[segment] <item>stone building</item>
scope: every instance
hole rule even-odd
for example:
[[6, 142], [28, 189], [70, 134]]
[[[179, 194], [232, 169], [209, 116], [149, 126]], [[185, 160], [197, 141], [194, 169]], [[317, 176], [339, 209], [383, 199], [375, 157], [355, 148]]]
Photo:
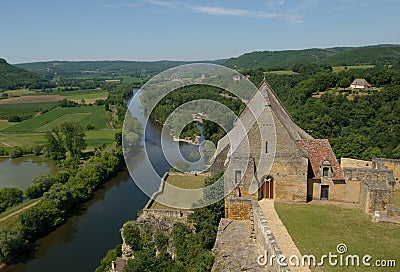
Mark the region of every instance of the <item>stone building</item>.
[[[273, 91], [270, 85], [264, 79], [257, 91], [234, 123], [232, 130], [228, 132], [226, 136], [219, 141], [216, 154], [212, 160], [211, 173], [215, 173], [218, 169], [224, 169], [224, 180], [227, 197], [225, 199], [225, 212], [227, 218], [236, 219], [249, 219], [251, 212], [251, 199], [260, 200], [264, 198], [298, 202], [309, 202], [313, 200], [327, 200], [352, 203], [366, 203], [367, 193], [375, 189], [381, 194], [372, 194], [372, 198], [376, 195], [380, 199], [372, 201], [376, 207], [383, 207], [393, 202], [387, 194], [392, 192], [385, 181], [387, 170], [381, 180], [375, 180], [373, 174], [370, 179], [351, 177], [357, 171], [353, 169], [346, 169], [341, 167], [327, 139], [315, 139], [306, 132], [297, 126]], [[364, 207], [365, 212], [373, 209]], [[382, 190], [388, 187], [388, 191]], [[373, 181], [382, 182], [377, 184]]]

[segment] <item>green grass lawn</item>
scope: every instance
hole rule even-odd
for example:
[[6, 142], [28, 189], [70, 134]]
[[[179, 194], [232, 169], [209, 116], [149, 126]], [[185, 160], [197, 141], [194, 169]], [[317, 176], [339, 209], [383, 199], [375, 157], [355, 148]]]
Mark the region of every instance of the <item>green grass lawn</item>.
[[[312, 254], [319, 258], [325, 254], [337, 254], [336, 248], [339, 243], [346, 243], [348, 250], [346, 254], [359, 255], [361, 260], [365, 254], [373, 256], [373, 262], [378, 259], [387, 260], [395, 259], [398, 267], [400, 264], [400, 226], [396, 225], [372, 222], [371, 217], [358, 209], [347, 209], [334, 206], [324, 205], [324, 206], [308, 204], [290, 204], [275, 202], [275, 207], [282, 221], [288, 230], [302, 254]], [[325, 265], [324, 267], [318, 267], [312, 271], [398, 271], [398, 268], [390, 268], [380, 269], [372, 267], [367, 269], [365, 266], [348, 268]]]
[[101, 129], [107, 127], [108, 116], [103, 106], [83, 106], [81, 107], [61, 108], [57, 108], [48, 112], [44, 114], [39, 115], [7, 128], [2, 131], [5, 132], [15, 133], [28, 132], [42, 132], [50, 129], [51, 125], [60, 124], [65, 121], [75, 121], [79, 122], [82, 126], [86, 127], [87, 124], [91, 124], [97, 129]]
[[187, 189], [195, 189], [204, 187], [204, 181], [205, 177], [200, 175], [196, 176], [192, 175], [169, 175], [166, 182], [176, 187]]

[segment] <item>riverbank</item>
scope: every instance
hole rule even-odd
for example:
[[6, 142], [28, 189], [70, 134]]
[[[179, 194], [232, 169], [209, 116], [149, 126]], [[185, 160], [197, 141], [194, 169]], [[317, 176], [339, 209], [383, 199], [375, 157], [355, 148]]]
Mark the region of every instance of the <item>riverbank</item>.
[[73, 163], [63, 171], [67, 173], [67, 179], [60, 179], [60, 177], [53, 177], [51, 187], [46, 195], [38, 199], [38, 203], [20, 213], [15, 221], [10, 225], [8, 229], [2, 229], [1, 231], [4, 238], [0, 247], [0, 261], [7, 263], [12, 263], [21, 258], [21, 254], [26, 253], [28, 248], [25, 241], [28, 241], [28, 245], [33, 245], [37, 239], [45, 236], [61, 225], [70, 217], [74, 210], [85, 202], [93, 197], [93, 193], [103, 184], [108, 181], [124, 168], [124, 161], [121, 148], [115, 149], [110, 152], [106, 151], [99, 153], [89, 159], [77, 169]]

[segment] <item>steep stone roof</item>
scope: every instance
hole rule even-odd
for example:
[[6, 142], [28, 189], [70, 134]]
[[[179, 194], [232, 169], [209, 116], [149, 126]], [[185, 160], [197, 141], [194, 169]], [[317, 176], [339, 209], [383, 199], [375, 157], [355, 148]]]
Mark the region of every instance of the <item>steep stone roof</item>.
[[313, 139], [309, 140], [299, 140], [298, 143], [305, 151], [307, 154], [312, 168], [314, 179], [318, 179], [322, 176], [320, 175], [321, 169], [320, 171], [322, 165], [325, 160], [329, 161], [331, 165], [333, 174], [332, 180], [344, 180], [344, 176], [343, 171], [340, 166], [332, 149], [327, 139]]
[[272, 112], [286, 129], [293, 140], [310, 139], [314, 139], [296, 124], [282, 103], [264, 77], [264, 79], [260, 85], [258, 89], [268, 102]]

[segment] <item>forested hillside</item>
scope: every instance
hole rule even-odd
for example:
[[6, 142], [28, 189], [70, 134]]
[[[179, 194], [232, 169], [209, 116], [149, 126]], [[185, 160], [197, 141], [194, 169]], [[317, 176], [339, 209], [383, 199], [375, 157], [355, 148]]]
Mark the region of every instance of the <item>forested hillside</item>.
[[[314, 66], [314, 72], [310, 69], [300, 69], [301, 73], [293, 74], [281, 74], [267, 73], [267, 80], [280, 98], [298, 125], [316, 138], [328, 138], [338, 158], [343, 157], [349, 157], [363, 159], [370, 159], [374, 157], [384, 157], [400, 159], [400, 65], [387, 66], [379, 65], [368, 69], [352, 69], [335, 72], [326, 71], [323, 67]], [[339, 87], [343, 82], [350, 82], [356, 78], [366, 78], [375, 89], [370, 94], [362, 92], [351, 96], [348, 89]], [[251, 80], [258, 85], [264, 75], [264, 70], [244, 71], [251, 75]]]
[[236, 58], [232, 58], [226, 61], [224, 65], [231, 68], [240, 69], [256, 69], [260, 68], [267, 69], [278, 69], [289, 68], [296, 64], [312, 63], [321, 64], [327, 64], [331, 66], [351, 65], [370, 64], [400, 63], [400, 45], [376, 45], [378, 46], [354, 47], [339, 47], [323, 49], [286, 50], [282, 51], [266, 51], [247, 53]]
[[25, 87], [28, 88], [41, 88], [49, 84], [44, 78], [34, 73], [30, 72], [18, 67], [8, 64], [5, 60], [0, 58], [0, 90], [3, 89], [9, 90], [21, 88]]
[[[107, 76], [130, 75], [137, 77], [140, 77], [142, 73], [146, 75], [151, 74], [156, 74], [173, 67], [190, 63], [194, 63], [187, 61], [170, 61], [165, 60], [161, 61], [60, 61], [40, 62], [16, 64], [20, 67], [32, 72], [34, 72], [44, 76], [47, 78], [52, 78], [56, 76], [68, 77], [71, 76]], [[212, 63], [221, 64], [226, 60], [220, 60], [218, 61], [212, 61]], [[200, 61], [203, 62], [210, 62], [208, 61]]]

